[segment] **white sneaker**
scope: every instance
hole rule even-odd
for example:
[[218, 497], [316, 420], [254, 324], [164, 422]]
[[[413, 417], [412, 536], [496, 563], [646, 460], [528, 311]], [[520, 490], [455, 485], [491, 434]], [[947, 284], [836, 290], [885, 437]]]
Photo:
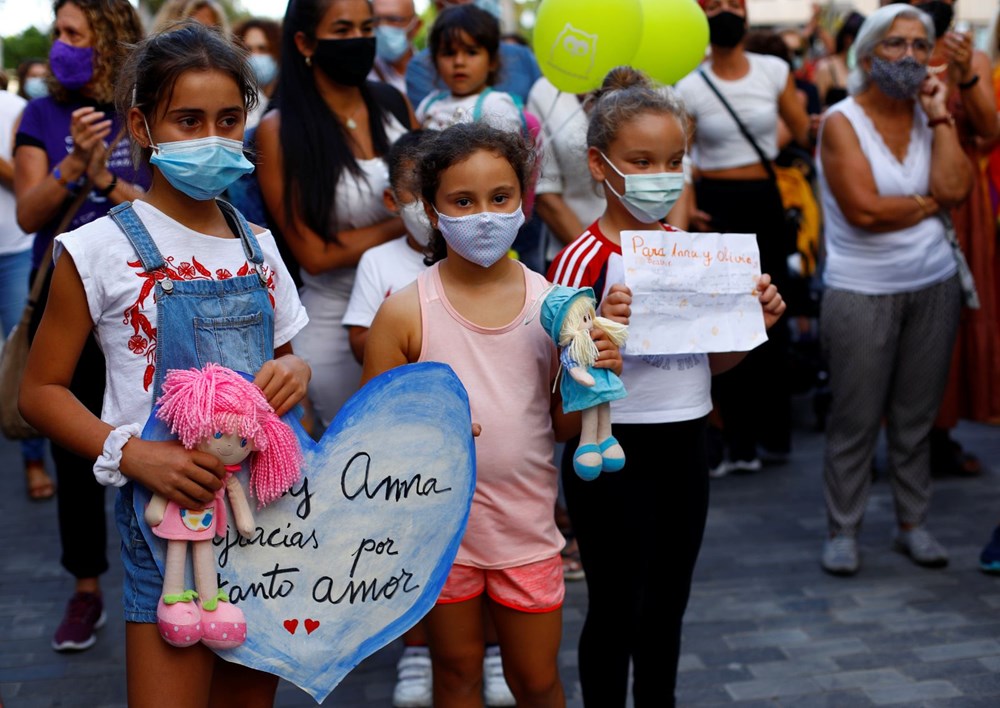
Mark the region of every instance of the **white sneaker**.
[[396, 708], [430, 708], [432, 704], [432, 668], [428, 650], [422, 647], [408, 647], [397, 664], [397, 680], [393, 693], [392, 705]]
[[483, 668], [484, 701], [486, 706], [494, 707], [516, 706], [516, 701], [507, 684], [504, 676], [501, 656], [498, 649], [487, 649], [487, 654], [484, 659]]

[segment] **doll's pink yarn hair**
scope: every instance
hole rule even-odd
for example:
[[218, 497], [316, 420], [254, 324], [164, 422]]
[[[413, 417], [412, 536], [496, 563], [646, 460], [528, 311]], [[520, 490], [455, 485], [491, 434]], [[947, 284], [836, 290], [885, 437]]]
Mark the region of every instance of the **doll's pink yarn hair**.
[[276, 414], [259, 388], [228, 368], [210, 363], [201, 369], [169, 370], [165, 376], [157, 417], [168, 425], [187, 449], [192, 449], [202, 441], [218, 432], [236, 434], [253, 442], [254, 450], [250, 457], [250, 487], [260, 507], [278, 498], [300, 478], [302, 455], [295, 434]]

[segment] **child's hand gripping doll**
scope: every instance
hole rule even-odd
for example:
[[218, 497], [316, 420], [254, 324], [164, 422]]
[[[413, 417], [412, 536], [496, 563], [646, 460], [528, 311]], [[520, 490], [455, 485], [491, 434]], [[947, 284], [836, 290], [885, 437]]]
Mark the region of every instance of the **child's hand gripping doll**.
[[561, 390], [564, 412], [582, 411], [581, 437], [574, 459], [574, 470], [583, 480], [593, 480], [602, 472], [618, 472], [625, 466], [625, 454], [618, 442], [611, 434], [610, 401], [626, 397], [626, 391], [619, 377], [609, 369], [593, 367], [599, 353], [590, 333], [594, 327], [603, 330], [616, 346], [621, 346], [627, 338], [627, 326], [596, 316], [594, 291], [590, 288], [575, 289], [563, 286], [553, 286], [541, 306], [540, 318], [543, 327], [560, 349], [560, 362], [565, 371], [562, 377]]
[[[279, 498], [299, 478], [302, 457], [294, 431], [277, 417], [259, 388], [230, 369], [210, 363], [201, 370], [170, 370], [165, 377], [157, 417], [166, 423], [187, 449], [197, 449], [214, 455], [225, 465], [226, 477], [211, 506], [201, 510], [187, 510], [159, 496], [152, 497], [144, 516], [155, 535], [168, 540], [163, 592], [156, 612], [161, 635], [171, 646], [186, 647], [199, 641], [216, 650], [238, 647], [246, 639], [246, 621], [243, 614], [218, 587], [212, 541], [214, 535], [224, 536], [227, 528], [226, 510], [223, 496], [228, 493], [237, 531], [247, 539], [256, 527], [244, 489], [235, 475], [244, 460], [250, 456], [250, 484], [259, 508]], [[184, 586], [188, 542], [191, 546], [196, 591]]]

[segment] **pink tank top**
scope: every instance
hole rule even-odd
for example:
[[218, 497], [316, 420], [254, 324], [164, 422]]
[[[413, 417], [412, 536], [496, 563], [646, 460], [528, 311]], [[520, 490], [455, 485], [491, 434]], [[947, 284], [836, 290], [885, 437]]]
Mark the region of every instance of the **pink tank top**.
[[476, 439], [477, 481], [467, 529], [455, 563], [483, 568], [509, 568], [552, 558], [565, 543], [555, 524], [553, 511], [557, 493], [557, 473], [552, 461], [554, 440], [550, 411], [552, 383], [558, 367], [557, 350], [535, 316], [527, 326], [523, 323], [534, 301], [548, 285], [543, 277], [522, 266], [526, 284], [526, 297], [520, 313], [509, 324], [498, 328], [484, 328], [463, 318], [446, 299], [437, 264], [420, 274], [417, 279], [421, 308], [422, 346], [419, 360], [449, 363], [468, 391], [473, 421], [482, 425], [482, 434]]

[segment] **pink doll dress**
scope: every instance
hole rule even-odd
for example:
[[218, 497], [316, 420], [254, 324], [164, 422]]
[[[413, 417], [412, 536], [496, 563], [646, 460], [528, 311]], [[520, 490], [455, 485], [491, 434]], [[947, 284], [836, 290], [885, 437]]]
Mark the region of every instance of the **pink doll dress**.
[[168, 501], [161, 524], [151, 527], [152, 532], [159, 537], [170, 540], [199, 541], [211, 539], [213, 535], [224, 536], [227, 528], [227, 516], [224, 498], [226, 491], [226, 484], [235, 472], [241, 469], [241, 465], [227, 465], [223, 484], [216, 493], [214, 501], [207, 507], [201, 510], [191, 510], [183, 508], [172, 501]]

